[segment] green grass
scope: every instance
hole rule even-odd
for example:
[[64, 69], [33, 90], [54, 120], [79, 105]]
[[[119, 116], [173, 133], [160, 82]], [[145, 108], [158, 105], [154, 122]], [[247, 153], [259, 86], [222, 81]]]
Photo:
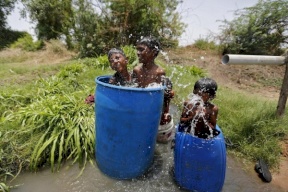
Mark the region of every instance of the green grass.
[[[94, 59], [73, 60], [55, 68], [50, 66], [35, 67], [33, 71], [37, 76], [29, 76], [32, 72], [24, 69], [21, 74], [26, 77], [26, 81], [21, 81], [14, 86], [4, 83], [0, 88], [0, 116], [0, 178], [5, 181], [0, 183], [0, 189], [6, 187], [5, 180], [12, 177], [10, 173], [16, 173], [20, 170], [29, 168], [35, 170], [45, 165], [49, 165], [53, 171], [58, 169], [63, 161], [70, 159], [85, 167], [86, 162], [94, 159], [94, 144], [95, 140], [94, 125], [94, 108], [84, 103], [85, 98], [95, 91], [95, 77], [114, 73], [105, 62], [107, 58], [102, 56], [101, 61]], [[254, 160], [261, 157], [265, 159], [271, 167], [278, 167], [281, 148], [279, 143], [288, 133], [287, 123], [288, 119], [286, 114], [281, 120], [275, 117], [277, 102], [257, 97], [252, 94], [245, 94], [239, 91], [228, 89], [219, 85], [217, 96], [213, 102], [219, 106], [218, 124], [221, 128], [225, 136], [230, 138], [234, 144], [234, 148], [229, 148], [229, 151], [249, 160]], [[173, 89], [176, 94], [172, 101], [181, 111], [183, 102], [192, 91], [195, 81], [204, 76], [210, 76], [204, 71], [194, 66], [186, 66], [167, 64], [163, 61], [156, 60], [165, 69], [167, 76], [171, 78], [173, 83]], [[6, 68], [18, 67], [12, 63], [8, 63]], [[9, 72], [2, 70], [2, 74], [6, 77]]]
[[238, 91], [227, 89], [219, 89], [217, 97], [214, 102], [219, 105], [220, 111], [219, 109], [218, 124], [222, 129], [225, 136], [231, 139], [235, 146], [232, 150], [241, 156], [250, 160], [254, 161], [259, 158], [262, 158], [268, 162], [271, 167], [278, 167], [281, 153], [281, 148], [279, 143], [288, 133], [288, 129], [285, 125], [288, 121], [287, 115], [280, 119], [275, 117], [276, 112], [277, 102], [263, 99], [253, 95], [244, 94]]

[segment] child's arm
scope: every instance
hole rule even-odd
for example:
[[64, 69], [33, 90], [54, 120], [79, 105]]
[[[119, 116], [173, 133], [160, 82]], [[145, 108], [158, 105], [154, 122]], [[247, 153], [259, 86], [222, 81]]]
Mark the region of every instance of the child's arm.
[[218, 110], [219, 110], [217, 106], [215, 104], [212, 109], [212, 112], [210, 116], [210, 121], [208, 123], [209, 127], [212, 127], [210, 128], [215, 129], [217, 122]]
[[183, 110], [180, 118], [180, 122], [184, 122], [191, 121], [194, 117], [195, 116], [197, 111], [197, 107], [193, 106], [193, 104], [188, 104], [187, 100], [186, 102], [185, 100]]

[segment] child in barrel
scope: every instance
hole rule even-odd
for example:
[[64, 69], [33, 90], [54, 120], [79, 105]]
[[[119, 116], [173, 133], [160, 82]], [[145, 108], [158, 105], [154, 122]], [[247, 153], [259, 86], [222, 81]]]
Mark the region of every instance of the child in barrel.
[[135, 78], [135, 83], [137, 83], [138, 87], [142, 87], [143, 88], [156, 83], [160, 84], [162, 79], [162, 76], [165, 76], [165, 72], [163, 68], [159, 66], [155, 63], [155, 59], [158, 55], [160, 50], [161, 49], [160, 44], [156, 38], [152, 37], [144, 37], [138, 41], [136, 45], [137, 55], [139, 60], [139, 64], [133, 69], [133, 78]]
[[180, 123], [178, 129], [178, 131], [182, 132], [186, 132], [191, 134], [200, 138], [209, 139], [220, 133], [215, 129], [217, 121], [218, 109], [216, 105], [210, 102], [216, 97], [217, 83], [213, 79], [209, 78], [201, 78], [195, 83], [193, 93], [184, 103], [184, 105], [180, 119]]
[[122, 49], [117, 48], [113, 48], [109, 50], [108, 54], [108, 58], [110, 65], [111, 68], [117, 72], [109, 79], [109, 84], [119, 85], [120, 86], [124, 86], [130, 84], [131, 84], [131, 74], [129, 73], [127, 68], [128, 60], [125, 54]]
[[[137, 84], [141, 88], [149, 87], [155, 85], [165, 85], [166, 89], [164, 93], [164, 100], [163, 107], [159, 129], [161, 131], [161, 135], [158, 134], [158, 141], [166, 143], [170, 138], [172, 134], [172, 129], [171, 129], [174, 125], [170, 114], [169, 113], [169, 106], [170, 100], [174, 97], [174, 93], [172, 89], [172, 84], [170, 80], [165, 76], [166, 74], [164, 69], [155, 63], [155, 59], [158, 55], [161, 49], [160, 43], [156, 38], [151, 36], [141, 38], [136, 45], [137, 55], [139, 60], [139, 64], [135, 67], [134, 67], [132, 76], [133, 78], [133, 82]], [[167, 132], [168, 128], [170, 130]]]
[[[128, 59], [122, 49], [118, 48], [113, 48], [109, 50], [108, 55], [108, 60], [112, 69], [116, 71], [113, 76], [109, 79], [109, 84], [117, 85], [119, 86], [123, 86], [130, 85], [131, 83], [131, 73], [129, 73], [127, 68], [128, 60]], [[94, 95], [90, 94], [85, 100], [86, 103], [89, 104], [93, 104], [94, 102]]]

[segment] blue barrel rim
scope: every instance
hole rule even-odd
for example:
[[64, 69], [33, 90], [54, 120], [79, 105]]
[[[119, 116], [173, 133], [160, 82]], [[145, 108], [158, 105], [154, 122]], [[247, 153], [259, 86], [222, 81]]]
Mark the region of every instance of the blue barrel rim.
[[156, 87], [149, 87], [141, 88], [135, 87], [123, 86], [119, 86], [111, 84], [101, 81], [102, 79], [106, 79], [111, 77], [113, 75], [102, 75], [104, 76], [99, 76], [95, 78], [95, 82], [98, 84], [101, 84], [103, 86], [114, 88], [126, 90], [131, 91], [143, 91], [141, 92], [146, 91], [146, 92], [155, 91], [160, 91], [166, 89], [166, 86], [160, 85], [162, 86]]

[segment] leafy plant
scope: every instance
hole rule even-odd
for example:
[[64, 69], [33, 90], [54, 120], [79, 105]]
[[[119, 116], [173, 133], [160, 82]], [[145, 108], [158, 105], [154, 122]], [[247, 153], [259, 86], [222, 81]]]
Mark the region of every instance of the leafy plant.
[[196, 76], [202, 77], [206, 76], [206, 74], [201, 68], [194, 66], [190, 66], [192, 67], [188, 67], [188, 71], [191, 75]]
[[138, 59], [135, 47], [131, 45], [130, 46], [126, 45], [127, 46], [123, 46], [122, 48], [124, 52], [128, 59], [128, 68], [132, 70], [135, 65], [136, 67], [137, 62], [138, 64]]
[[43, 41], [35, 41], [34, 43], [32, 36], [30, 34], [26, 33], [24, 36], [18, 39], [17, 40], [17, 41], [10, 45], [12, 46], [9, 47], [14, 48], [19, 48], [26, 51], [35, 51], [41, 49], [44, 45]]
[[216, 50], [218, 46], [216, 45], [214, 41], [210, 41], [209, 39], [205, 39], [201, 38], [196, 40], [195, 41], [193, 44], [195, 47], [201, 50]]
[[93, 157], [94, 151], [94, 142], [95, 138], [94, 133], [94, 119], [93, 110], [83, 102], [83, 99], [79, 98], [79, 93], [69, 94], [69, 95], [62, 92], [62, 94], [51, 95], [44, 98], [40, 98], [28, 106], [21, 108], [18, 112], [14, 114], [14, 118], [19, 120], [22, 128], [17, 132], [18, 137], [23, 137], [29, 140], [38, 135], [38, 139], [33, 151], [30, 161], [30, 165], [32, 169], [36, 169], [47, 162], [50, 162], [51, 168], [53, 171], [56, 164], [59, 167], [63, 159], [74, 158], [74, 162], [78, 161], [80, 163], [86, 163], [87, 159]]
[[288, 6], [288, 2], [285, 0], [261, 0], [254, 6], [239, 10], [238, 9], [235, 13], [236, 18], [231, 21], [224, 20], [222, 27], [221, 25], [222, 30], [221, 34], [219, 38], [224, 53], [229, 53], [265, 55], [279, 55], [283, 53], [282, 51], [283, 44], [286, 44], [288, 38], [287, 31], [287, 21], [288, 15], [286, 7]]

